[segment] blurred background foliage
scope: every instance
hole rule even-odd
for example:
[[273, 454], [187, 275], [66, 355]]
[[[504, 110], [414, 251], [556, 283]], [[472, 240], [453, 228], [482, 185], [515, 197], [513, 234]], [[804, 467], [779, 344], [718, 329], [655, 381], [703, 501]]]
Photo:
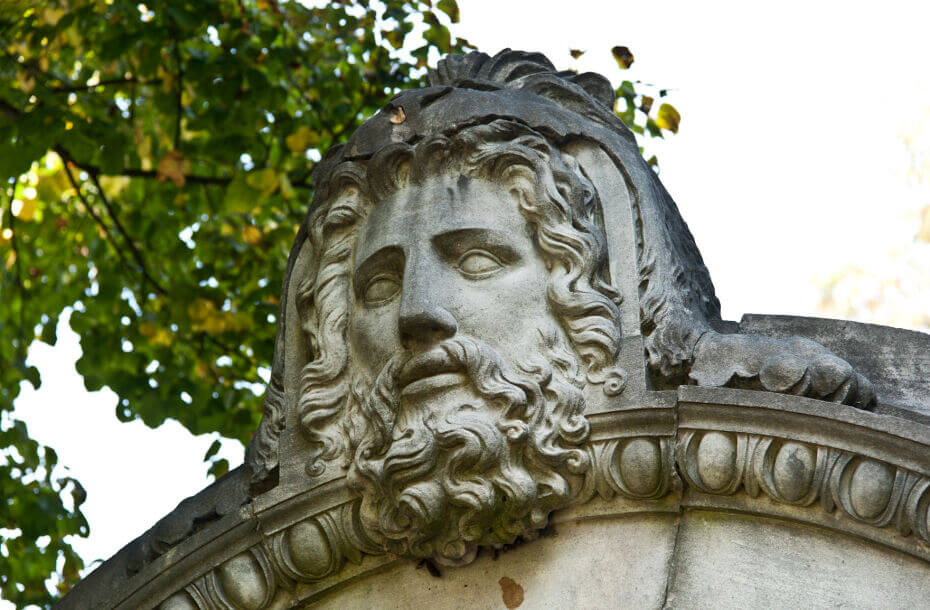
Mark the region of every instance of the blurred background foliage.
[[821, 281], [818, 311], [828, 317], [850, 319], [930, 332], [930, 230], [930, 110], [899, 136], [909, 162], [905, 178], [918, 195], [917, 200], [926, 203], [911, 210], [906, 221], [912, 229], [911, 235], [903, 235], [899, 245], [880, 256], [855, 265], [842, 266]]
[[[280, 286], [289, 248], [312, 195], [310, 172], [324, 150], [343, 139], [401, 88], [422, 86], [426, 66], [447, 52], [471, 50], [468, 42], [449, 33], [460, 12], [455, 0], [347, 0], [331, 3], [263, 0], [5, 0], [0, 3], [0, 597], [18, 605], [48, 605], [77, 581], [84, 564], [68, 543], [69, 536], [87, 536], [88, 524], [79, 510], [85, 493], [76, 480], [58, 475], [56, 452], [31, 439], [24, 424], [10, 415], [22, 382], [40, 386], [39, 372], [25, 362], [32, 341], [53, 342], [61, 312], [73, 309], [69, 324], [80, 335], [83, 354], [77, 365], [88, 391], [108, 386], [119, 396], [116, 417], [158, 427], [167, 417], [176, 419], [194, 434], [213, 432], [247, 443], [260, 418], [260, 397], [270, 364]], [[670, 104], [656, 102], [667, 92], [639, 82], [621, 82], [616, 113], [641, 136], [654, 138], [678, 131], [680, 116]], [[211, 475], [222, 476], [229, 467], [212, 446], [205, 457]], [[635, 58], [628, 48], [612, 49], [619, 69], [627, 69]]]

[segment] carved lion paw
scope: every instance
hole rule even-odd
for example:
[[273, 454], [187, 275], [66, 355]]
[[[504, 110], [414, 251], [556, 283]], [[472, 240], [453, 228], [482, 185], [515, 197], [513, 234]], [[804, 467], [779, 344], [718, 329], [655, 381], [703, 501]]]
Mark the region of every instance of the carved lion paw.
[[816, 342], [798, 337], [779, 339], [754, 335], [723, 335], [709, 330], [698, 342], [689, 376], [691, 381], [701, 386], [722, 387], [737, 387], [806, 396], [850, 405], [864, 409], [871, 409], [875, 403], [875, 396], [871, 383], [847, 362]]

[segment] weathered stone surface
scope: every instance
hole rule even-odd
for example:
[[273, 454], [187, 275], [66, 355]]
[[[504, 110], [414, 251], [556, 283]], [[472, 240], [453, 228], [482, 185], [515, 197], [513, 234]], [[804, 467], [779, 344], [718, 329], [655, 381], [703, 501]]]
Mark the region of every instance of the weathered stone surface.
[[673, 561], [667, 604], [673, 608], [878, 608], [911, 607], [930, 595], [926, 563], [893, 551], [871, 547], [852, 537], [815, 529], [789, 522], [706, 511], [687, 511], [682, 518]]
[[[343, 144], [328, 151], [314, 171], [315, 194], [288, 261], [272, 374], [263, 417], [243, 468], [185, 504], [95, 573], [61, 603], [64, 608], [116, 607], [280, 608], [304, 605], [386, 607], [651, 607], [795, 602], [869, 604], [896, 586], [896, 599], [915, 601], [922, 595], [930, 551], [930, 427], [894, 416], [922, 417], [928, 389], [913, 372], [896, 372], [883, 358], [920, 352], [922, 337], [753, 316], [738, 324], [721, 320], [709, 273], [677, 208], [639, 152], [635, 139], [613, 113], [610, 86], [598, 75], [557, 72], [544, 56], [507, 50], [492, 58], [479, 53], [443, 59], [425, 89], [401, 93]], [[800, 567], [801, 546], [810, 547], [808, 565], [836, 577], [832, 590]], [[868, 562], [897, 573], [865, 591]], [[866, 348], [881, 335], [901, 344], [878, 355]], [[729, 560], [742, 589], [724, 590]], [[879, 378], [879, 414], [869, 373]], [[834, 563], [844, 556], [856, 564], [845, 570]]]
[[840, 320], [787, 316], [748, 314], [742, 318], [739, 325], [743, 332], [779, 338], [794, 336], [806, 337], [824, 345], [850, 363], [873, 383], [879, 403], [878, 410], [894, 415], [913, 418], [924, 423], [930, 423], [930, 334], [884, 326]]
[[[466, 567], [430, 571], [411, 562], [399, 562], [383, 572], [366, 578], [340, 595], [325, 597], [315, 602], [312, 607], [327, 608], [492, 608], [518, 607], [527, 608], [609, 608], [613, 607], [660, 608], [665, 594], [667, 568], [671, 558], [676, 530], [676, 516], [645, 516], [601, 522], [582, 522], [555, 526], [550, 534], [534, 542], [494, 555], [488, 552]], [[522, 598], [522, 603], [510, 606], [506, 602]]]

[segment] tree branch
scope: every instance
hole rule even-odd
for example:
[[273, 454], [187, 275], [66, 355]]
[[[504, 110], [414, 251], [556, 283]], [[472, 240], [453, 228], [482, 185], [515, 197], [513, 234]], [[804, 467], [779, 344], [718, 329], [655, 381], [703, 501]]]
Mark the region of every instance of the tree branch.
[[76, 192], [79, 199], [88, 213], [94, 220], [104, 235], [104, 239], [111, 247], [117, 255], [124, 267], [131, 268], [122, 251], [114, 242], [108, 228], [101, 218], [96, 212], [81, 192], [78, 184], [71, 172], [67, 162], [65, 162], [64, 167], [67, 178]]
[[167, 291], [152, 277], [148, 270], [141, 253], [136, 246], [133, 240], [120, 221], [113, 207], [106, 196], [102, 187], [99, 182], [97, 175], [91, 173], [91, 178], [98, 192], [98, 194], [112, 221], [119, 232], [140, 268], [143, 275], [153, 286], [159, 294], [166, 295]]
[[58, 87], [49, 87], [51, 93], [67, 93], [85, 91], [94, 89], [98, 87], [112, 85], [128, 85], [133, 86], [137, 84], [144, 85], [149, 85], [160, 84], [163, 79], [159, 78], [143, 81], [141, 81], [134, 77], [129, 78], [121, 77], [101, 81], [93, 85], [73, 85]]
[[[97, 166], [79, 162], [71, 155], [69, 151], [60, 145], [57, 145], [54, 150], [60, 155], [65, 162], [69, 161], [92, 176], [108, 175]], [[186, 182], [200, 184], [207, 184], [228, 185], [233, 178], [202, 176], [191, 175], [193, 176], [185, 176]], [[131, 177], [137, 177], [153, 179], [158, 179], [158, 173], [153, 170], [147, 170], [128, 168], [116, 175]]]
[[181, 135], [181, 126], [183, 113], [182, 96], [183, 83], [182, 81], [184, 73], [181, 61], [179, 42], [175, 40], [173, 50], [174, 58], [177, 66], [176, 101], [176, 118], [174, 138], [174, 150], [179, 150]]
[[15, 107], [4, 100], [0, 99], [0, 113], [6, 118], [10, 120], [16, 120], [20, 118], [21, 112]]
[[10, 180], [12, 185], [9, 194], [8, 211], [10, 219], [10, 223], [11, 237], [10, 241], [16, 268], [16, 282], [20, 300], [18, 316], [18, 329], [19, 339], [17, 347], [17, 355], [20, 360], [25, 360], [26, 355], [24, 311], [26, 306], [26, 296], [25, 287], [22, 278], [22, 266], [17, 239], [17, 230], [15, 225], [16, 221], [13, 212], [13, 203], [15, 196], [15, 192], [17, 181], [17, 177]]
[[[66, 162], [70, 162], [92, 176], [108, 175], [97, 166], [77, 161], [66, 148], [57, 144], [53, 150]], [[232, 181], [232, 177], [185, 175], [185, 182], [194, 184], [219, 185], [226, 186]], [[135, 168], [126, 168], [117, 175], [128, 177], [136, 177], [150, 179], [158, 179], [158, 173], [153, 170], [146, 170]], [[18, 120], [22, 114], [19, 110], [4, 100], [0, 99], [0, 114], [10, 120]], [[308, 182], [295, 182], [291, 185], [296, 188], [307, 189], [313, 188]]]

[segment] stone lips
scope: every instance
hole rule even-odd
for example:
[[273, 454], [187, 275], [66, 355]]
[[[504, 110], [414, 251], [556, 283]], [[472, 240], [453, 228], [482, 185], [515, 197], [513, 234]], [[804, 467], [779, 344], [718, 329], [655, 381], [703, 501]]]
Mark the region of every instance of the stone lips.
[[450, 358], [447, 351], [443, 349], [434, 349], [427, 352], [411, 357], [400, 369], [397, 376], [397, 386], [401, 391], [402, 396], [428, 393], [434, 390], [460, 384], [467, 382], [467, 378], [463, 374], [463, 366]]

